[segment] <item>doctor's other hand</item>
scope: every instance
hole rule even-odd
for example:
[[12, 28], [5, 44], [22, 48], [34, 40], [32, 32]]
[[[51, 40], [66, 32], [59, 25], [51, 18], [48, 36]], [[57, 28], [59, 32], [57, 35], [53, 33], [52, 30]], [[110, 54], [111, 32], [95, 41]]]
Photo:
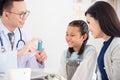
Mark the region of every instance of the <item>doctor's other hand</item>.
[[37, 60], [39, 63], [44, 62], [47, 58], [47, 56], [44, 49], [42, 51], [38, 51], [37, 49], [36, 54], [37, 55], [35, 55]]
[[18, 56], [22, 56], [29, 53], [34, 53], [35, 51], [35, 54], [38, 46], [38, 41], [42, 40], [39, 38], [34, 38], [32, 39], [27, 43], [25, 43], [27, 44], [23, 46], [23, 47], [18, 50], [17, 54]]

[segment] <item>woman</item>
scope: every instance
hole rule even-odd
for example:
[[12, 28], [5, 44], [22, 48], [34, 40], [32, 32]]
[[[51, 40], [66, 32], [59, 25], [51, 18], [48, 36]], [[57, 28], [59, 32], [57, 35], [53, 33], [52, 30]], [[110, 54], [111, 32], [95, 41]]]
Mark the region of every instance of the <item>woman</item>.
[[87, 10], [85, 14], [86, 18], [87, 21], [89, 25], [89, 30], [93, 33], [91, 34], [95, 37], [93, 38], [103, 38], [104, 40], [103, 47], [102, 47], [97, 60], [98, 66], [98, 80], [120, 80], [120, 68], [119, 70], [120, 66], [120, 23], [116, 13], [115, 12], [115, 11], [112, 6], [108, 3], [104, 1], [99, 1], [94, 4]]
[[80, 20], [75, 20], [71, 22], [70, 22], [67, 28], [66, 35], [66, 40], [68, 44], [69, 48], [66, 50], [65, 51], [61, 59], [61, 63], [60, 74], [66, 78], [68, 79], [66, 80], [92, 80], [93, 73], [95, 72], [95, 68], [97, 55], [95, 47], [94, 47], [90, 45], [86, 45], [88, 38], [89, 35], [88, 26], [84, 21]]

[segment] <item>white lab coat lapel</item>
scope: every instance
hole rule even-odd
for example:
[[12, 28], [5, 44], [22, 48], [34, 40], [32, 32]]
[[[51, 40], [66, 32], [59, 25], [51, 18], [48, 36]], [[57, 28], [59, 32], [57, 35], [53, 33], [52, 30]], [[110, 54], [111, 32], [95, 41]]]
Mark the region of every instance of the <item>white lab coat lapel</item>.
[[19, 39], [20, 41], [20, 34], [18, 28], [16, 28], [14, 32], [15, 36], [14, 34], [15, 39], [14, 42], [15, 40], [13, 50], [16, 50], [17, 49], [16, 46], [18, 42]]

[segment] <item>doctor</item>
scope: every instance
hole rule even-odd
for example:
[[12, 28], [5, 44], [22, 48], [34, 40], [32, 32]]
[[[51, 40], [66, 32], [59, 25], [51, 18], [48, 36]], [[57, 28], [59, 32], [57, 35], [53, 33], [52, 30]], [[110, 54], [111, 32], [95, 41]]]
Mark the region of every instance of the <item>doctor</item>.
[[38, 38], [36, 38], [29, 40], [21, 28], [22, 28], [24, 24], [26, 19], [30, 12], [26, 9], [26, 5], [24, 1], [25, 0], [0, 0], [0, 12], [1, 16], [0, 23], [0, 73], [3, 73], [8, 70], [12, 68], [27, 68], [25, 67], [34, 68], [44, 68], [44, 61], [45, 61], [47, 57], [45, 52], [44, 50], [40, 51], [37, 50], [37, 44], [40, 39]]

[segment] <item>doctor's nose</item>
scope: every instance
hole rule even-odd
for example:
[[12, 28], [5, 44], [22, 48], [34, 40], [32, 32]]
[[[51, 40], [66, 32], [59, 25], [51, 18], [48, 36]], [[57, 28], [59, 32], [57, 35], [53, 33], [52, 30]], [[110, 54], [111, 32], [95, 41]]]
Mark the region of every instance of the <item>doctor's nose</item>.
[[31, 12], [27, 10], [27, 11], [22, 14], [21, 14], [20, 18], [23, 20], [26, 20], [30, 13]]

